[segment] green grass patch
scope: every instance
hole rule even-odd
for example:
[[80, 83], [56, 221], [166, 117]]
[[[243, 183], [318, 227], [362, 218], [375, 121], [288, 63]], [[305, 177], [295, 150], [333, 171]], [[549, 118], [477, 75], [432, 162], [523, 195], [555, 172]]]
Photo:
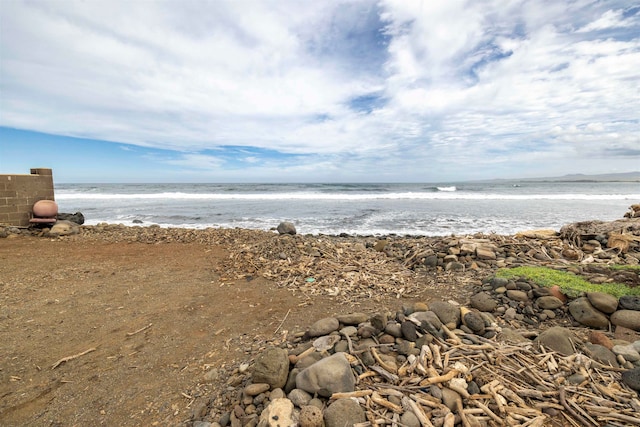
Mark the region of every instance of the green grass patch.
[[497, 271], [496, 276], [501, 278], [512, 279], [524, 278], [544, 287], [559, 286], [563, 293], [571, 297], [575, 297], [584, 292], [603, 292], [618, 297], [625, 295], [633, 295], [640, 296], [640, 287], [631, 288], [624, 284], [618, 283], [611, 283], [595, 284], [590, 282], [585, 279], [570, 272], [543, 267], [522, 266], [508, 269], [501, 269]]
[[640, 265], [625, 265], [616, 264], [609, 266], [610, 269], [615, 270], [637, 271], [640, 272]]

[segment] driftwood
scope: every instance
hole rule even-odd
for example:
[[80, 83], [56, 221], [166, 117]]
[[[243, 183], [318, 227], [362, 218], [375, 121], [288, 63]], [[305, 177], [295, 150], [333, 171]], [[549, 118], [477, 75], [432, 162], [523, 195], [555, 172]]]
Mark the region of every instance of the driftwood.
[[[473, 263], [468, 259], [464, 262], [468, 268], [492, 268], [501, 263], [507, 266], [514, 260], [516, 265], [529, 264], [540, 264], [556, 267], [566, 267], [577, 262], [584, 264], [626, 263], [628, 259], [618, 256], [633, 251], [640, 252], [640, 217], [609, 222], [591, 221], [567, 225], [558, 232], [540, 230], [522, 233], [514, 236], [480, 235], [461, 237], [416, 237], [386, 236], [383, 250], [375, 250], [375, 244], [383, 238], [371, 237], [354, 237], [286, 235], [280, 236], [267, 232], [230, 229], [213, 230], [209, 232], [216, 241], [227, 243], [230, 249], [228, 261], [217, 267], [217, 271], [224, 280], [237, 280], [255, 276], [262, 276], [293, 292], [302, 294], [311, 302], [316, 295], [332, 296], [338, 302], [355, 306], [365, 299], [411, 298], [421, 294], [424, 288], [424, 273], [434, 272], [434, 267], [426, 267], [426, 258], [439, 256], [437, 273], [452, 274], [444, 270], [442, 255], [452, 249], [460, 251], [460, 257], [470, 254]], [[608, 248], [603, 244], [592, 250], [582, 246], [589, 241], [602, 236], [609, 239]], [[497, 261], [479, 259], [474, 251], [480, 248], [496, 254]], [[462, 276], [457, 279], [460, 286], [466, 286], [473, 278]]]
[[[368, 422], [361, 425], [400, 425], [398, 415], [408, 411], [415, 415], [423, 427], [452, 425], [474, 426], [480, 423], [491, 426], [534, 426], [557, 425], [558, 419], [552, 420], [548, 410], [557, 410], [570, 425], [595, 426], [617, 422], [629, 425], [640, 425], [637, 415], [640, 404], [637, 394], [620, 382], [620, 370], [611, 370], [581, 354], [566, 356], [544, 349], [538, 349], [531, 343], [515, 344], [485, 340], [481, 345], [464, 343], [469, 336], [464, 334], [449, 343], [437, 340], [422, 347], [419, 356], [410, 356], [394, 375], [377, 365], [365, 367], [358, 359], [352, 358], [352, 365], [360, 364], [364, 373], [359, 376], [358, 390], [347, 393], [335, 393], [330, 399], [356, 398], [366, 410]], [[446, 387], [459, 393], [454, 406], [450, 409], [428, 392], [430, 387]], [[480, 394], [468, 394], [466, 384], [471, 378], [482, 385]], [[589, 379], [578, 385], [569, 385], [565, 379], [578, 372]], [[436, 366], [434, 353], [446, 354], [445, 360]]]
[[584, 242], [593, 239], [597, 236], [607, 236], [611, 234], [626, 235], [640, 235], [640, 218], [628, 218], [609, 222], [599, 221], [589, 221], [579, 222], [567, 225], [561, 228], [559, 234], [560, 238], [572, 243], [578, 247]]
[[635, 236], [631, 234], [614, 233], [610, 233], [608, 238], [607, 247], [617, 249], [619, 252], [624, 253], [628, 252], [631, 245], [635, 242], [640, 242], [640, 237]]
[[52, 370], [57, 368], [61, 364], [80, 357], [96, 350], [96, 348], [94, 347], [88, 349], [84, 351], [70, 356], [64, 357], [53, 364], [51, 368]]
[[127, 333], [126, 336], [129, 337], [133, 336], [148, 329], [153, 326], [153, 323], [151, 323], [135, 331]]

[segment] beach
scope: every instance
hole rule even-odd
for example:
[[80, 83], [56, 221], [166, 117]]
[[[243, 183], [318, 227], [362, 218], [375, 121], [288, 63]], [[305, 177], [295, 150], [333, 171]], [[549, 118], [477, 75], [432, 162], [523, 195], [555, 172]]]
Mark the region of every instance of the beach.
[[[280, 235], [274, 231], [219, 228], [191, 229], [104, 224], [78, 227], [77, 234], [58, 236], [5, 228], [0, 239], [0, 314], [2, 333], [0, 419], [3, 425], [191, 425], [213, 425], [224, 419], [241, 424], [259, 421], [246, 412], [251, 405], [242, 404], [243, 417], [230, 416], [230, 410], [242, 402], [242, 389], [251, 382], [248, 368], [266, 348], [294, 346], [314, 321], [347, 313], [388, 313], [441, 301], [464, 305], [502, 266], [579, 264], [590, 256], [594, 264], [637, 262], [637, 246], [624, 254], [575, 245], [554, 235], [508, 236], [489, 234], [431, 237], [418, 236]], [[543, 321], [532, 326], [544, 328]]]

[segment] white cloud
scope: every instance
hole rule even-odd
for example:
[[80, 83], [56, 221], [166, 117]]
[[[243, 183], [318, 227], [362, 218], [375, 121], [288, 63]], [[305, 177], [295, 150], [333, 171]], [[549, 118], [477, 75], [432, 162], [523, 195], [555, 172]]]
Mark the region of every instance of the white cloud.
[[579, 33], [602, 30], [614, 28], [629, 27], [633, 25], [632, 20], [623, 18], [623, 10], [619, 9], [620, 10], [608, 10], [602, 14], [602, 16], [594, 21], [591, 22], [576, 31]]
[[467, 0], [440, 2], [409, 0], [300, 2], [296, 1], [182, 2], [178, 8], [174, 2], [65, 1], [2, 2], [0, 6], [1, 126], [176, 150], [182, 154], [170, 164], [184, 168], [227, 170], [229, 162], [202, 152], [224, 146], [246, 146], [307, 156], [296, 164], [251, 153], [242, 155], [249, 173], [294, 177], [338, 169], [350, 179], [365, 179], [371, 172], [414, 179], [463, 178], [474, 168], [486, 168], [485, 174], [508, 173], [517, 162], [522, 170], [530, 159], [557, 159], [558, 163], [583, 167], [592, 158], [605, 173], [608, 158], [636, 169], [640, 130], [636, 111], [640, 111], [640, 11], [626, 8], [626, 2], [554, 1], [475, 2]]
[[184, 153], [177, 159], [173, 159], [163, 160], [164, 163], [177, 166], [184, 167], [189, 169], [206, 170], [214, 169], [218, 168], [224, 164], [224, 160], [214, 156], [208, 155], [189, 153]]

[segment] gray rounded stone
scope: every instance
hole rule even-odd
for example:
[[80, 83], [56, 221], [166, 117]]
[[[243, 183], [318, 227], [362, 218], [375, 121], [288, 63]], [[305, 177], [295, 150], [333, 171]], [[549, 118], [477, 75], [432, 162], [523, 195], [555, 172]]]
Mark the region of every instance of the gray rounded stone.
[[561, 300], [554, 296], [542, 296], [537, 299], [536, 302], [539, 308], [544, 309], [553, 310], [561, 307], [565, 304]]
[[514, 308], [513, 307], [509, 307], [504, 313], [503, 317], [508, 320], [512, 320], [516, 318], [517, 314], [517, 310]]
[[[301, 370], [297, 368], [294, 367], [294, 368], [290, 370], [286, 383], [283, 389], [287, 393], [291, 391], [296, 388], [296, 383], [295, 381], [297, 376], [300, 372]], [[285, 397], [284, 395], [281, 397]], [[278, 390], [280, 389], [275, 389]]]
[[440, 330], [442, 326], [442, 323], [437, 315], [432, 311], [420, 311], [412, 314], [409, 317], [419, 322], [423, 328], [430, 329]]
[[525, 302], [529, 300], [529, 296], [528, 296], [527, 292], [519, 290], [507, 290], [506, 294], [508, 298], [509, 298], [515, 301]]
[[313, 396], [303, 390], [299, 389], [294, 389], [287, 395], [288, 399], [292, 401], [295, 406], [301, 408], [304, 406], [308, 405], [311, 400]]
[[442, 390], [439, 386], [434, 384], [429, 387], [429, 394], [435, 398], [441, 400], [443, 399], [443, 395]]
[[369, 317], [366, 313], [350, 313], [336, 316], [340, 323], [347, 325], [351, 325], [356, 326], [367, 321]]
[[278, 233], [282, 235], [283, 234], [295, 235], [297, 232], [294, 224], [290, 222], [281, 222], [277, 227], [277, 229]]
[[434, 312], [443, 324], [455, 324], [456, 326], [460, 325], [461, 316], [459, 307], [453, 305], [449, 303], [441, 301], [435, 301], [429, 305], [430, 311]]
[[576, 321], [584, 325], [595, 328], [606, 328], [609, 324], [609, 320], [606, 315], [599, 311], [591, 304], [587, 298], [582, 297], [572, 301], [569, 305], [569, 311]]
[[436, 255], [428, 255], [424, 260], [424, 264], [426, 267], [430, 267], [432, 268], [437, 267], [438, 263], [438, 256]]
[[550, 296], [551, 294], [551, 290], [548, 288], [542, 287], [540, 288], [536, 288], [532, 290], [534, 297], [538, 298], [541, 297], [546, 296]]
[[618, 299], [611, 295], [601, 292], [591, 292], [586, 295], [592, 305], [597, 309], [602, 312], [608, 314], [612, 314], [617, 310], [618, 306]]
[[491, 279], [491, 284], [494, 290], [495, 289], [501, 287], [505, 287], [509, 282], [509, 280], [505, 278], [495, 277]]
[[422, 425], [421, 424], [419, 420], [415, 415], [413, 412], [407, 411], [402, 414], [400, 418], [400, 423], [405, 426], [408, 427], [419, 427]]
[[630, 310], [627, 309], [623, 310], [619, 310], [612, 314], [610, 318], [611, 319], [611, 323], [617, 326], [621, 326], [636, 331], [640, 331], [640, 311]]
[[511, 342], [515, 343], [524, 342], [528, 342], [529, 340], [518, 332], [510, 328], [503, 328], [500, 334], [498, 337], [499, 341], [504, 342]]
[[590, 357], [595, 360], [605, 365], [609, 365], [615, 367], [619, 366], [616, 356], [612, 351], [601, 345], [597, 344], [586, 343], [585, 346]]
[[632, 296], [626, 295], [628, 296], [624, 296], [620, 297], [619, 302], [620, 308], [628, 310], [640, 311], [640, 297], [636, 296]]
[[346, 326], [340, 330], [340, 332], [343, 336], [347, 336], [351, 337], [357, 335], [357, 328], [354, 326]]
[[633, 362], [640, 360], [640, 353], [636, 349], [633, 344], [628, 344], [626, 345], [614, 345], [611, 350], [614, 354], [622, 356], [626, 361]]
[[369, 320], [372, 326], [378, 331], [383, 331], [385, 328], [387, 324], [388, 319], [386, 314], [384, 313], [375, 313]]
[[578, 338], [568, 329], [561, 327], [552, 327], [540, 333], [540, 334], [535, 340], [535, 342], [560, 353], [566, 356], [570, 355], [574, 353], [574, 344], [579, 342]]
[[468, 383], [468, 387], [467, 389], [468, 393], [472, 395], [475, 394], [480, 394], [481, 392], [480, 388], [476, 382], [475, 381], [471, 381]]
[[324, 415], [325, 427], [337, 427], [352, 426], [356, 424], [365, 422], [365, 414], [363, 410], [360, 406], [357, 401], [350, 399], [337, 399], [324, 410]]
[[340, 325], [338, 319], [334, 317], [326, 317], [328, 318], [321, 319], [312, 324], [306, 334], [310, 337], [318, 337], [331, 334], [330, 333], [338, 330]]
[[266, 383], [272, 388], [281, 388], [285, 386], [289, 373], [289, 360], [287, 350], [278, 348], [269, 348], [258, 355], [255, 362], [253, 374], [253, 383]]
[[479, 313], [471, 311], [465, 314], [463, 319], [463, 323], [475, 333], [480, 334], [484, 333], [485, 327], [485, 323], [483, 317]]
[[398, 338], [402, 337], [402, 331], [401, 326], [399, 323], [395, 322], [389, 322], [385, 327], [384, 332], [396, 338]]
[[457, 408], [456, 401], [462, 398], [457, 392], [446, 387], [442, 388], [442, 403], [453, 412], [457, 412]]
[[465, 270], [465, 265], [459, 262], [455, 261], [451, 262], [450, 262], [445, 265], [445, 271], [449, 271], [460, 272]]
[[474, 295], [470, 298], [470, 305], [475, 308], [483, 312], [493, 312], [497, 307], [497, 302], [493, 299], [489, 293], [485, 292], [481, 292]]
[[337, 353], [315, 363], [302, 371], [296, 376], [296, 387], [312, 394], [317, 394], [324, 397], [330, 397], [333, 393], [342, 392], [351, 392], [355, 390], [355, 379], [351, 370], [351, 367], [344, 353]]
[[622, 382], [629, 387], [634, 390], [640, 391], [640, 367], [623, 372], [622, 375]]
[[405, 339], [409, 341], [414, 342], [418, 339], [416, 326], [413, 322], [409, 321], [406, 321], [401, 324], [401, 329], [402, 335]]

